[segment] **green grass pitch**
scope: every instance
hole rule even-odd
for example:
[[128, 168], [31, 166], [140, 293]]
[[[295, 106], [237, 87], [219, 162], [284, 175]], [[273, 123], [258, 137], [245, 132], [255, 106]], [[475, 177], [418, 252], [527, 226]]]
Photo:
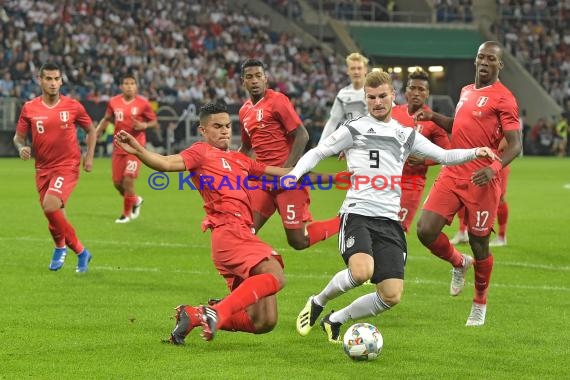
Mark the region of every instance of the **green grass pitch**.
[[[454, 299], [448, 295], [451, 268], [421, 246], [413, 229], [408, 237], [409, 253], [403, 302], [389, 312], [365, 321], [377, 325], [384, 337], [384, 349], [378, 360], [371, 362], [351, 362], [339, 346], [330, 344], [317, 326], [305, 339], [295, 333], [295, 317], [308, 296], [321, 289], [332, 275], [343, 267], [334, 238], [301, 252], [289, 249], [279, 220], [274, 216], [259, 234], [281, 252], [286, 264], [287, 286], [278, 294], [280, 319], [276, 330], [264, 336], [221, 331], [211, 343], [200, 340], [199, 331], [193, 331], [182, 348], [159, 343], [174, 326], [174, 307], [180, 303], [197, 304], [226, 293], [225, 282], [215, 271], [210, 259], [209, 233], [201, 233], [202, 203], [196, 191], [176, 189], [177, 173], [170, 173], [171, 186], [163, 191], [152, 190], [147, 183], [149, 170], [144, 168], [136, 187], [145, 200], [139, 219], [127, 225], [115, 225], [123, 204], [111, 184], [109, 159], [96, 159], [93, 173], [83, 173], [66, 209], [79, 237], [95, 256], [86, 275], [74, 274], [76, 259], [70, 254], [63, 269], [53, 274], [47, 269], [53, 246], [35, 192], [33, 163], [12, 159], [0, 159], [2, 218], [0, 233], [0, 379], [100, 378], [105, 379], [217, 378], [222, 379], [468, 379], [569, 379], [568, 360], [570, 356], [570, 239], [566, 228], [570, 220], [570, 159], [522, 157], [513, 163], [509, 186], [510, 220], [508, 234], [509, 246], [494, 249], [495, 264], [490, 291], [486, 326], [472, 329], [464, 326], [472, 301], [473, 271], [468, 272], [468, 283], [463, 293]], [[341, 191], [313, 191], [311, 209], [315, 220], [334, 216], [345, 194]], [[374, 288], [365, 285], [331, 302], [325, 310], [337, 309]], [[320, 171], [338, 171], [344, 164], [330, 158], [319, 166]], [[454, 234], [454, 225], [445, 231]]]

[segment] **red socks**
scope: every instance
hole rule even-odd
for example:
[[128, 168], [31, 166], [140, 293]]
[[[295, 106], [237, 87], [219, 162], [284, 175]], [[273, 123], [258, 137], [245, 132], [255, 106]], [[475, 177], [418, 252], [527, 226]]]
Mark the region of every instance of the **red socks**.
[[255, 327], [248, 314], [245, 310], [241, 310], [234, 314], [230, 318], [226, 319], [222, 324], [218, 325], [220, 329], [228, 331], [238, 331], [242, 332], [255, 333]]
[[131, 216], [133, 206], [136, 204], [137, 200], [137, 196], [134, 194], [128, 194], [130, 195], [125, 194], [124, 196], [123, 209], [123, 215], [129, 217]]
[[458, 267], [462, 266], [463, 261], [463, 257], [450, 243], [448, 237], [444, 234], [440, 232], [440, 233], [434, 242], [431, 243], [428, 247], [433, 254], [451, 263], [454, 267]]
[[49, 222], [48, 227], [54, 241], [55, 247], [59, 248], [63, 248], [66, 246], [65, 239], [66, 228], [68, 224], [63, 213], [61, 209], [51, 212], [44, 212], [45, 215]]
[[44, 213], [49, 222], [49, 226], [48, 227], [52, 236], [56, 247], [61, 248], [68, 246], [75, 252], [79, 254], [85, 249], [77, 237], [74, 229], [66, 219], [63, 212], [60, 208], [59, 210]]
[[265, 273], [249, 277], [243, 282], [225, 298], [213, 307], [216, 311], [218, 315], [220, 326], [226, 325], [228, 319], [238, 312], [255, 303], [260, 299], [277, 293], [281, 287], [280, 283], [274, 275], [269, 273]]
[[83, 252], [84, 248], [84, 247], [77, 237], [74, 229], [69, 222], [66, 221], [66, 226], [65, 241], [68, 247], [69, 246], [75, 253], [79, 254]]
[[340, 218], [341, 217], [337, 216], [331, 219], [309, 223], [306, 227], [309, 241], [309, 246], [311, 246], [318, 242], [326, 239], [330, 237], [339, 232], [340, 224]]
[[508, 218], [508, 204], [505, 202], [501, 202], [498, 207], [497, 213], [497, 217], [499, 226], [499, 231], [498, 235], [502, 238], [505, 238]]
[[487, 291], [489, 284], [491, 276], [493, 265], [493, 256], [489, 255], [486, 259], [482, 260], [474, 260], [475, 282], [475, 289], [474, 302], [480, 304], [486, 304], [487, 300]]

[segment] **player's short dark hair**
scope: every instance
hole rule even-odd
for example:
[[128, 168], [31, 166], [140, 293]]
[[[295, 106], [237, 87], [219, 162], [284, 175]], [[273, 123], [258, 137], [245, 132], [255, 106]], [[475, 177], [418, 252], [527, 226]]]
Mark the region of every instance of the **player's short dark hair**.
[[427, 88], [429, 88], [429, 78], [428, 74], [424, 70], [418, 69], [417, 69], [408, 76], [408, 81], [407, 85], [409, 86], [411, 80], [421, 80], [426, 82]]
[[47, 71], [59, 71], [61, 75], [61, 70], [59, 66], [55, 63], [51, 62], [46, 62], [48, 63], [44, 63], [40, 68], [39, 73], [40, 77], [43, 77], [44, 72]]
[[137, 79], [134, 74], [133, 72], [127, 72], [121, 76], [121, 84], [123, 83], [125, 79], [131, 79], [135, 80], [136, 83]]
[[228, 111], [226, 105], [222, 103], [207, 103], [200, 108], [199, 116], [200, 122], [201, 123], [208, 117], [215, 114], [224, 113], [228, 113]]
[[241, 66], [241, 76], [243, 77], [245, 69], [249, 67], [261, 67], [265, 72], [265, 66], [263, 62], [261, 60], [257, 59], [250, 58], [243, 62]]

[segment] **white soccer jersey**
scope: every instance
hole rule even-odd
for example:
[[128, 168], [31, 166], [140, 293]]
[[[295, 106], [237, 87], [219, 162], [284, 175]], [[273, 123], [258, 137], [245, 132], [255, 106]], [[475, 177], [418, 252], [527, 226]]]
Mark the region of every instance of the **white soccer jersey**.
[[323, 158], [344, 151], [348, 167], [348, 171], [352, 173], [351, 184], [340, 210], [341, 213], [352, 213], [375, 217], [379, 216], [397, 220], [400, 207], [401, 188], [400, 184], [404, 163], [410, 154], [428, 158], [446, 165], [456, 165], [474, 159], [477, 148], [446, 150], [432, 143], [412, 128], [406, 128], [393, 119], [388, 122], [381, 122], [368, 115], [344, 123], [328, 138], [303, 156], [289, 175], [299, 178], [314, 167]]
[[338, 92], [330, 112], [330, 116], [323, 130], [319, 143], [324, 141], [329, 136], [333, 133], [342, 122], [365, 115], [367, 112], [367, 104], [365, 98], [364, 88], [356, 90], [351, 83], [350, 85], [343, 88]]

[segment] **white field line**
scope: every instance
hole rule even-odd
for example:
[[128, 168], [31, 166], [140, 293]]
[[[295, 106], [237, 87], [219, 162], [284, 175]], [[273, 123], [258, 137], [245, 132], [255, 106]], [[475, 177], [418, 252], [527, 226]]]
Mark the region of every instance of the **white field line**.
[[[138, 241], [130, 242], [107, 240], [90, 240], [89, 243], [100, 245], [120, 245], [144, 247], [173, 248], [193, 248], [210, 249], [209, 245], [203, 244], [188, 244], [150, 241]], [[570, 271], [570, 266], [559, 266], [548, 264], [538, 264], [519, 262], [508, 262], [495, 260], [495, 263], [501, 266], [506, 266], [555, 271], [564, 272]], [[542, 286], [537, 286], [510, 284], [501, 284], [493, 282], [490, 286], [495, 287], [532, 290], [570, 291], [570, 287]], [[91, 265], [90, 268], [95, 269], [111, 271], [149, 272], [158, 273], [166, 270], [150, 267], [127, 267], [103, 266]], [[327, 273], [295, 273], [287, 272], [287, 277], [305, 279], [309, 278], [326, 279], [330, 278], [331, 274]], [[447, 282], [428, 280], [416, 278], [412, 279], [407, 278], [406, 282], [415, 284], [434, 285], [445, 285]], [[0, 241], [50, 241], [46, 238], [25, 237], [0, 237]], [[167, 270], [171, 272], [196, 275], [210, 275], [212, 271], [188, 270]], [[424, 261], [433, 260], [430, 257], [409, 255], [408, 258], [412, 261]], [[311, 248], [311, 253], [317, 254], [326, 252], [321, 249]], [[278, 248], [279, 252], [289, 251], [294, 252], [289, 248]]]

